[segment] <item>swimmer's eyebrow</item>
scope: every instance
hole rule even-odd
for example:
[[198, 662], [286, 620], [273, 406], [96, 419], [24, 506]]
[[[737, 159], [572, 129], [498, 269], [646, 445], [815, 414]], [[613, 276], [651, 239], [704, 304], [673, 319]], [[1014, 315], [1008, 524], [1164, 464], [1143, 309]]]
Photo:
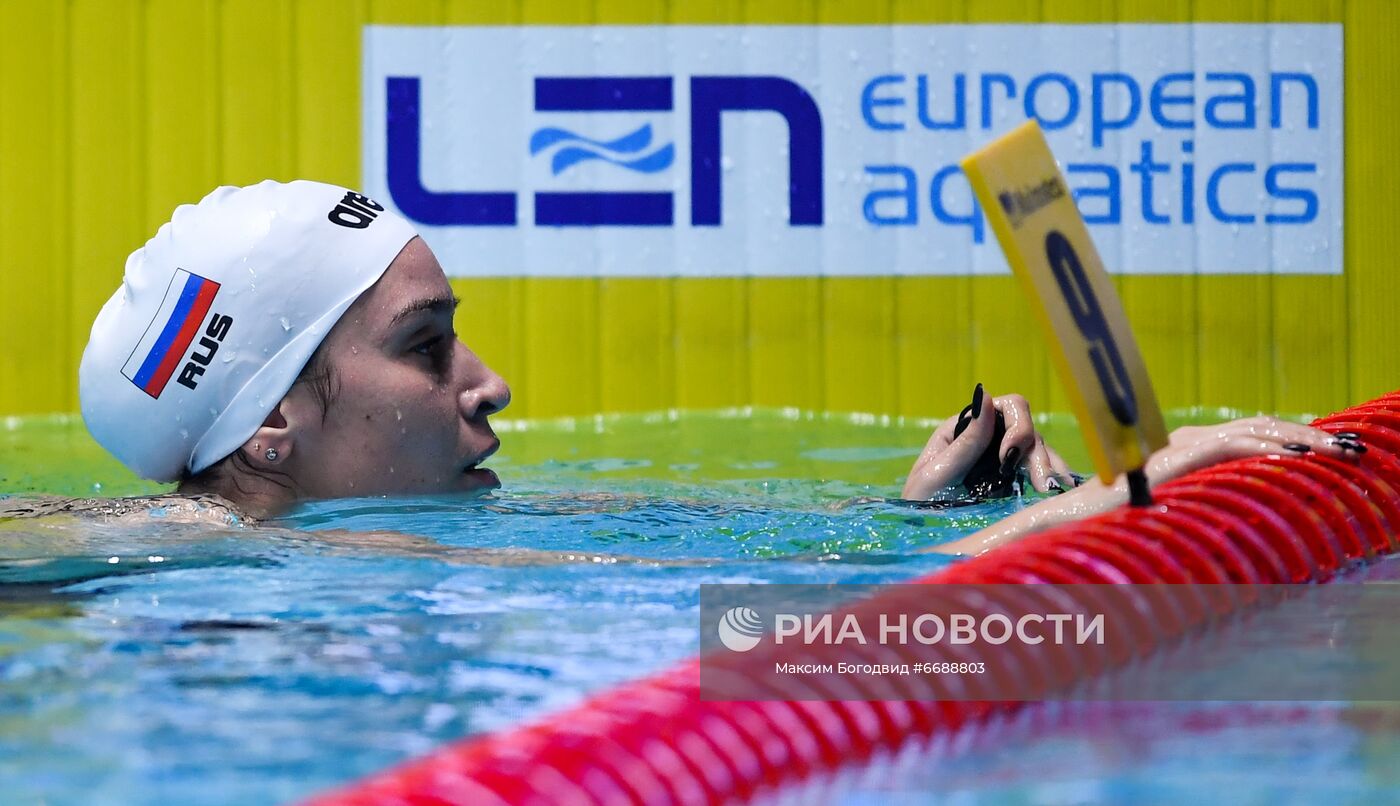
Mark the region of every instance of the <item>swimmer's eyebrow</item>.
[[391, 328], [397, 325], [403, 320], [418, 312], [425, 311], [436, 314], [441, 313], [453, 314], [460, 302], [459, 297], [437, 297], [418, 300], [407, 306], [393, 317], [390, 323]]

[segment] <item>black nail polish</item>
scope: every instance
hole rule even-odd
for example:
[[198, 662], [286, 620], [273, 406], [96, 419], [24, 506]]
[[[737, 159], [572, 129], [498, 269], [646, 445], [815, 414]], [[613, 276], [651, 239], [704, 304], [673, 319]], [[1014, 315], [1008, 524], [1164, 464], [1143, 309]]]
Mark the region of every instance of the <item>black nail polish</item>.
[[1367, 447], [1357, 442], [1343, 440], [1338, 442], [1344, 449], [1353, 451], [1359, 454], [1363, 454], [1367, 452]]
[[961, 435], [971, 423], [972, 417], [972, 407], [969, 405], [962, 410], [957, 417], [953, 436], [954, 440]]
[[1003, 479], [1009, 479], [1013, 477], [1017, 470], [1021, 452], [1020, 446], [1015, 446], [1009, 449], [1003, 462], [1000, 469], [1000, 474]]
[[1359, 440], [1360, 436], [1357, 432], [1338, 432], [1334, 434], [1334, 437], [1351, 440]]
[[1063, 488], [1058, 479], [1052, 478], [1046, 482], [1047, 492], [1063, 492]]
[[982, 407], [984, 392], [983, 385], [979, 382], [976, 386], [971, 404], [972, 418], [976, 419], [980, 416], [980, 412]]
[[[985, 500], [993, 498], [1004, 498], [1014, 494], [1013, 485], [1001, 476], [999, 453], [1006, 431], [1004, 417], [998, 410], [991, 425], [993, 434], [984, 450], [963, 480], [963, 486], [969, 497], [976, 500]], [[969, 418], [964, 425], [969, 425], [973, 421]]]
[[1311, 452], [1310, 446], [1300, 443], [1286, 443], [1282, 446], [1288, 450], [1300, 453], [1307, 453]]

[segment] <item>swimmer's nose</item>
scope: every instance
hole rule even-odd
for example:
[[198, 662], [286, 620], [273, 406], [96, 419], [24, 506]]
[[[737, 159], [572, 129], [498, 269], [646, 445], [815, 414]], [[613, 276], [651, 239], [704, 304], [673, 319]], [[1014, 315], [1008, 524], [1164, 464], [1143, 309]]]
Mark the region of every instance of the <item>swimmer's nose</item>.
[[478, 371], [472, 383], [459, 397], [459, 405], [463, 418], [470, 419], [491, 415], [505, 408], [511, 400], [511, 392], [503, 378], [485, 365], [478, 362]]

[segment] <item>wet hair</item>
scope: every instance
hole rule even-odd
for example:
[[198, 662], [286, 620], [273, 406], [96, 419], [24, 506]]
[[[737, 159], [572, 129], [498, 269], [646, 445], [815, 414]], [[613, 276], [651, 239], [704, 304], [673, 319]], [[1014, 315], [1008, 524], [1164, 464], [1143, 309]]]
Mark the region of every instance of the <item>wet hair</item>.
[[[241, 447], [198, 473], [185, 470], [178, 481], [178, 489], [184, 492], [187, 488], [215, 493], [233, 501], [250, 493], [239, 480], [245, 476], [258, 476], [286, 489], [292, 489], [291, 479], [286, 473], [275, 470], [260, 470], [251, 463]], [[293, 383], [292, 388], [305, 384], [320, 406], [322, 424], [339, 394], [341, 386], [340, 378], [326, 355], [324, 341], [303, 368]]]

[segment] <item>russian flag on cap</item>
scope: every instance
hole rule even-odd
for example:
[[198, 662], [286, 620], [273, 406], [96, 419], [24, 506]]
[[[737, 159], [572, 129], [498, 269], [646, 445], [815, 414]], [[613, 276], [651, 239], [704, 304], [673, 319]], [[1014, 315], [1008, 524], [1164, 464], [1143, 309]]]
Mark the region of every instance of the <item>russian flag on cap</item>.
[[193, 340], [209, 311], [221, 284], [182, 269], [177, 269], [166, 291], [161, 306], [123, 368], [123, 375], [153, 398], [158, 399]]

